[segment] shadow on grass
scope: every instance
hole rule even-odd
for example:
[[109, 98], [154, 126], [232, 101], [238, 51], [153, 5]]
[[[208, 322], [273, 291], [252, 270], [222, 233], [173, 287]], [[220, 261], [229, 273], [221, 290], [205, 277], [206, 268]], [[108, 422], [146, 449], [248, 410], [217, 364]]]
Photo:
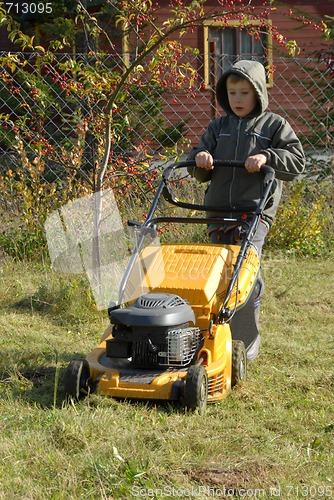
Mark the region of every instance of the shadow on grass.
[[[5, 369], [0, 368], [0, 382], [1, 392], [13, 398], [20, 398], [32, 403], [36, 404], [45, 409], [60, 408], [63, 406], [65, 400], [64, 391], [64, 378], [66, 367], [60, 367], [41, 365], [37, 367], [30, 367], [14, 368], [8, 367]], [[71, 360], [70, 356], [62, 359], [62, 363]]]
[[[0, 383], [2, 387], [2, 391], [12, 398], [20, 398], [32, 403], [36, 404], [43, 408], [53, 408], [62, 406], [61, 386], [62, 370], [57, 371], [55, 367], [49, 367], [41, 366], [37, 368], [23, 369], [22, 371], [16, 370], [12, 372], [8, 371], [1, 372]], [[54, 396], [56, 380], [56, 373], [58, 378], [58, 387], [55, 401]]]
[[[35, 368], [32, 367], [10, 372], [10, 370], [4, 371], [0, 370], [0, 385], [5, 386], [12, 398], [20, 398], [37, 405], [44, 409], [48, 409], [61, 408], [67, 404], [65, 397], [64, 384], [64, 379], [67, 366], [59, 368], [52, 366], [40, 366]], [[144, 400], [120, 398], [113, 398], [106, 396], [101, 396], [93, 393], [89, 398], [91, 407], [95, 407], [101, 404], [105, 405], [109, 399], [110, 404], [115, 404], [116, 400], [120, 404], [124, 403], [150, 410], [157, 409], [165, 414], [178, 413], [184, 414], [185, 410], [180, 401]], [[68, 356], [66, 360], [63, 357], [62, 362], [66, 361], [70, 362], [73, 357]]]

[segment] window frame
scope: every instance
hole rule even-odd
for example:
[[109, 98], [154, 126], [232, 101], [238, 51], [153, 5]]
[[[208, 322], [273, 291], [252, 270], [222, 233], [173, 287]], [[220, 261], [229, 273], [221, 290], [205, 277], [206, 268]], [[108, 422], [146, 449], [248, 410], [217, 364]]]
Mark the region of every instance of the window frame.
[[[206, 86], [208, 89], [212, 88], [210, 77], [210, 44], [209, 35], [211, 27], [219, 27], [223, 30], [225, 28], [233, 28], [244, 27], [244, 24], [238, 21], [229, 21], [226, 25], [226, 22], [212, 21], [205, 21], [203, 25], [204, 31], [204, 79]], [[271, 29], [269, 29], [267, 36], [267, 46], [268, 54], [267, 58], [269, 67], [273, 66], [273, 59], [272, 40]], [[267, 88], [273, 88], [273, 75], [271, 71], [267, 75], [268, 80], [267, 83]], [[255, 26], [259, 26], [263, 24], [263, 21], [255, 20], [250, 20], [249, 23]], [[269, 20], [265, 22], [265, 25], [270, 26], [272, 25], [272, 21]]]

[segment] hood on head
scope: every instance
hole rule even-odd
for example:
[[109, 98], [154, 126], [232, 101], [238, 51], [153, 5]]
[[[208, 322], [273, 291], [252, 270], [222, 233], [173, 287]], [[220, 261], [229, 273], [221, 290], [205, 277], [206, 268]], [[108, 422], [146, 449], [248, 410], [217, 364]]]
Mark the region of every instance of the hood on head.
[[220, 78], [217, 83], [216, 90], [216, 96], [218, 102], [226, 113], [233, 114], [228, 101], [226, 82], [227, 77], [231, 74], [236, 74], [242, 76], [250, 82], [255, 89], [258, 99], [258, 105], [254, 113], [257, 115], [265, 111], [268, 106], [268, 96], [266, 84], [266, 76], [264, 67], [261, 63], [256, 61], [242, 60], [231, 66]]

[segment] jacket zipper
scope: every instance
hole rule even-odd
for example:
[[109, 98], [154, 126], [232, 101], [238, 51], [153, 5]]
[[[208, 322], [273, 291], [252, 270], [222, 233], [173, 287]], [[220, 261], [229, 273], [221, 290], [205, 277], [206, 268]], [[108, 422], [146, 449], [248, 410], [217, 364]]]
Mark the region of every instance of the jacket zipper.
[[[237, 138], [235, 150], [234, 160], [238, 159], [237, 158], [238, 146], [239, 146], [240, 132], [242, 122], [242, 118], [240, 119], [239, 119], [237, 127]], [[232, 203], [232, 189], [235, 178], [235, 171], [236, 167], [234, 167], [233, 170], [233, 175], [232, 180], [230, 186], [229, 195], [229, 199], [230, 205], [233, 209], [234, 207], [234, 205]]]

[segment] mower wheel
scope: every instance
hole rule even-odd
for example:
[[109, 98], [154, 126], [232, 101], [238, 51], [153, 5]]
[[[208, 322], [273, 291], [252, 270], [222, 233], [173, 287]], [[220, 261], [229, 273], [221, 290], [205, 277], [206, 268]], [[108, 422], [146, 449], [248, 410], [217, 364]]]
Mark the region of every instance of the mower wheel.
[[232, 340], [232, 372], [231, 383], [232, 387], [245, 380], [247, 376], [247, 356], [245, 346], [243, 341], [237, 340]]
[[184, 393], [184, 405], [188, 410], [193, 411], [198, 410], [199, 414], [203, 414], [206, 408], [208, 395], [208, 380], [207, 373], [204, 367], [197, 365], [193, 365], [189, 367], [185, 384]]
[[91, 384], [90, 371], [88, 361], [84, 359], [76, 359], [71, 361], [65, 373], [64, 380], [64, 388], [65, 396], [67, 400], [72, 399], [76, 401], [90, 393]]

